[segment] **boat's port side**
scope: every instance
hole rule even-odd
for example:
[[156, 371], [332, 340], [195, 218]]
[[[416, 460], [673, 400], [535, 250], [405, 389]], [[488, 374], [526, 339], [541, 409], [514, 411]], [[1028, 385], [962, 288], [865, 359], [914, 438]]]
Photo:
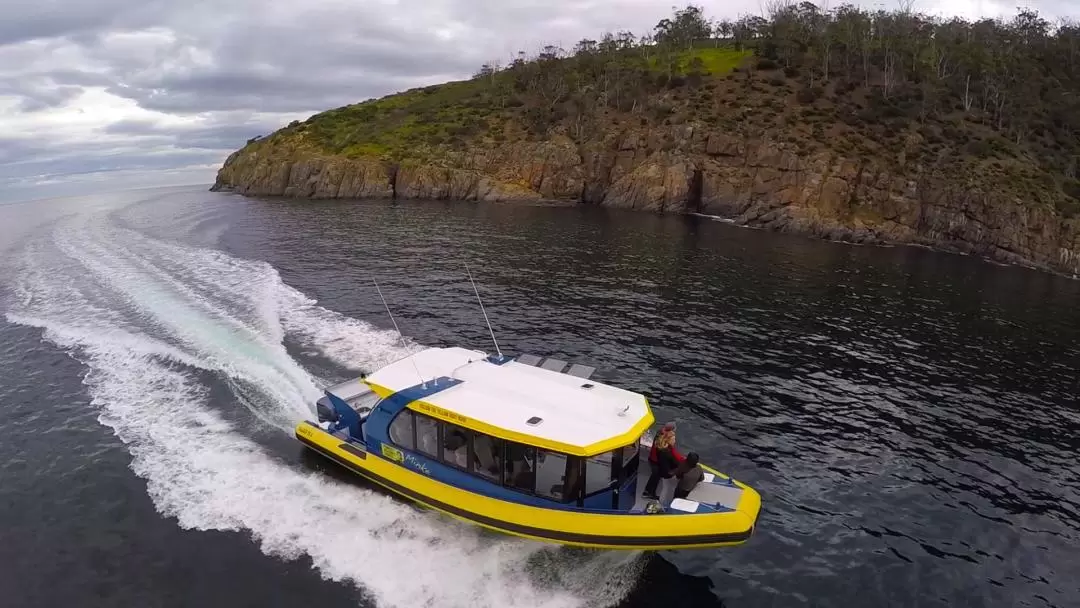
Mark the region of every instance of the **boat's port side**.
[[371, 449], [403, 466], [461, 488], [491, 497], [556, 509], [583, 508], [598, 510], [627, 510], [633, 501], [620, 500], [624, 493], [633, 494], [637, 483], [638, 453], [634, 445], [583, 458], [494, 437], [464, 426], [450, 424], [415, 411], [404, 409], [393, 416], [386, 438], [381, 435], [374, 424], [365, 438], [365, 444]]
[[548, 542], [595, 548], [648, 550], [726, 546], [743, 543], [751, 535], [759, 504], [756, 493], [748, 488], [737, 510], [721, 513], [668, 513], [651, 515], [611, 511], [601, 512], [575, 507], [553, 508], [502, 500], [457, 487], [404, 467], [381, 453], [373, 453], [363, 444], [341, 440], [310, 423], [303, 423], [297, 427], [297, 438], [311, 449], [405, 498], [460, 519], [500, 532]]
[[648, 447], [640, 441], [654, 419], [644, 395], [549, 369], [459, 348], [427, 349], [384, 367], [365, 378], [331, 387], [317, 404], [318, 417], [327, 429], [308, 423], [297, 426], [297, 437], [308, 447], [400, 495], [439, 511], [502, 532], [540, 540], [588, 547], [648, 549], [724, 546], [744, 542], [753, 530], [760, 503], [756, 492], [732, 480], [707, 481], [681, 500], [642, 501], [640, 491], [649, 472], [645, 457]]

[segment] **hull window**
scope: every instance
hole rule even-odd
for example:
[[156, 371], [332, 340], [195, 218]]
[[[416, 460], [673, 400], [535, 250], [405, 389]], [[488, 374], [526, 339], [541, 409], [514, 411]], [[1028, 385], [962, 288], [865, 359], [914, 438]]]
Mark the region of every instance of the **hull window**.
[[589, 495], [607, 488], [617, 479], [617, 475], [613, 476], [613, 468], [612, 464], [613, 452], [609, 452], [588, 458], [586, 462], [586, 485], [585, 494]]
[[414, 449], [414, 428], [412, 411], [404, 410], [396, 416], [389, 428], [389, 435], [392, 442], [398, 446], [410, 450]]
[[421, 415], [415, 415], [416, 437], [416, 449], [422, 453], [437, 459], [440, 457], [439, 442], [439, 422], [434, 419]]
[[443, 423], [443, 449], [442, 460], [446, 463], [464, 469], [468, 469], [469, 435], [470, 431], [455, 425]]
[[598, 484], [601, 489], [610, 483], [612, 472], [612, 452], [588, 460], [497, 438], [415, 412], [404, 410], [396, 416], [389, 426], [389, 440], [403, 449], [414, 450], [440, 462], [489, 481], [517, 491], [566, 503], [576, 502], [580, 507], [584, 498], [587, 479], [595, 479], [589, 487]]
[[503, 440], [491, 437], [485, 434], [473, 432], [473, 454], [472, 473], [498, 483], [503, 456]]
[[536, 494], [564, 502], [577, 501], [581, 496], [581, 491], [583, 483], [581, 460], [561, 453], [538, 449], [536, 483]]
[[539, 495], [562, 500], [565, 492], [567, 469], [567, 459], [565, 455], [540, 449], [538, 458], [536, 480], [536, 491]]
[[507, 441], [506, 450], [506, 468], [504, 472], [504, 486], [526, 491], [532, 493], [535, 485], [536, 450], [534, 447]]

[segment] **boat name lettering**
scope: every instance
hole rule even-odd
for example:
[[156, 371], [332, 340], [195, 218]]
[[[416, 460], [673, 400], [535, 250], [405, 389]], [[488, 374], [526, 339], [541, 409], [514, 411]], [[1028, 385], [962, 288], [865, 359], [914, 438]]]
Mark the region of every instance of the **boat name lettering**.
[[426, 475], [430, 476], [431, 472], [426, 463], [411, 454], [405, 454], [404, 457], [405, 464], [419, 471]]
[[422, 411], [430, 413], [438, 417], [448, 420], [464, 423], [468, 421], [467, 417], [461, 415], [442, 408], [437, 407], [423, 402], [418, 402], [416, 407]]

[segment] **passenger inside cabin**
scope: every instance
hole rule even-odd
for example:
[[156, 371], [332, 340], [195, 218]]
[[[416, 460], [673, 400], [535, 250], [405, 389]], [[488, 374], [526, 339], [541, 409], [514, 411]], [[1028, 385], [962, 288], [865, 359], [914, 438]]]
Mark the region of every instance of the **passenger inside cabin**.
[[467, 465], [467, 438], [465, 434], [461, 429], [447, 425], [444, 434], [444, 460], [450, 463], [465, 468]]
[[497, 475], [499, 471], [499, 457], [496, 453], [495, 444], [490, 436], [478, 433], [474, 437], [474, 454], [477, 469], [485, 471], [489, 473]]
[[676, 469], [675, 475], [678, 480], [676, 489], [674, 493], [674, 498], [685, 498], [691, 493], [698, 483], [702, 481], [704, 477], [704, 473], [702, 469], [699, 465], [699, 457], [694, 451], [687, 454], [685, 461]]
[[505, 483], [510, 486], [529, 491], [533, 491], [535, 483], [535, 448], [529, 446], [508, 442], [507, 449], [507, 455], [505, 475]]
[[581, 494], [582, 486], [581, 468], [576, 462], [567, 468], [567, 474], [564, 482], [558, 490], [556, 497], [565, 500], [573, 498], [578, 498]]

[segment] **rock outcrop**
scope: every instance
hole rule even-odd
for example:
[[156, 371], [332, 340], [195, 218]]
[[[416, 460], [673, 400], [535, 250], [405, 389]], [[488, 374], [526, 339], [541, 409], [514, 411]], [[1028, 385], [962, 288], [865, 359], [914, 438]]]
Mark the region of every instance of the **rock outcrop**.
[[502, 201], [555, 200], [664, 213], [699, 213], [733, 219], [736, 223], [853, 242], [921, 244], [1069, 274], [1080, 274], [1080, 219], [1065, 219], [1050, 206], [1017, 198], [991, 181], [974, 183], [958, 169], [904, 164], [902, 149], [896, 158], [855, 158], [827, 150], [805, 154], [775, 141], [686, 124], [649, 129], [627, 129], [581, 145], [561, 133], [543, 141], [477, 144], [469, 152], [447, 152], [434, 161], [385, 162], [381, 160], [344, 158], [297, 147], [287, 138], [269, 138], [252, 143], [226, 159], [213, 189], [247, 194], [307, 198], [389, 198]]

